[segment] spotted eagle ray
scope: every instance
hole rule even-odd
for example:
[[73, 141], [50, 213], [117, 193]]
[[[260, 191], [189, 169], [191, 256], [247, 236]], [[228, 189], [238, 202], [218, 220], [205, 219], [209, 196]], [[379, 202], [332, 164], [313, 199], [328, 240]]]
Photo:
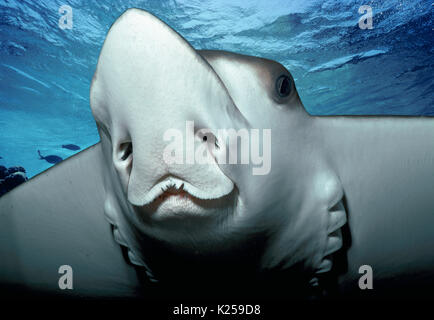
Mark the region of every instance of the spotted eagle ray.
[[[25, 285], [35, 291], [58, 292], [59, 265], [72, 265], [76, 282], [74, 290], [61, 292], [68, 295], [133, 297], [142, 286], [136, 269], [146, 270], [146, 276], [153, 281], [184, 279], [194, 282], [249, 276], [287, 270], [314, 286], [321, 286], [321, 277], [334, 274], [338, 291], [344, 293], [359, 292], [360, 266], [372, 267], [374, 283], [387, 288], [400, 288], [401, 284], [434, 284], [434, 119], [427, 117], [368, 116], [313, 116], [306, 111], [300, 99], [290, 72], [278, 62], [224, 51], [195, 50], [185, 39], [158, 18], [143, 10], [129, 9], [110, 28], [100, 54], [90, 91], [91, 108], [101, 137], [100, 142], [47, 170], [0, 198], [0, 281], [4, 286]], [[207, 146], [211, 140], [196, 137], [199, 128], [208, 128], [210, 137], [219, 128], [271, 130], [271, 165], [269, 174], [252, 175], [252, 164], [220, 164], [218, 158], [232, 146], [221, 140], [219, 148], [207, 148], [211, 163], [168, 164], [161, 158], [167, 143], [163, 138], [168, 129], [184, 130], [186, 121], [194, 121], [194, 146]], [[413, 291], [400, 290], [403, 296]], [[283, 283], [290, 292], [291, 283]]]

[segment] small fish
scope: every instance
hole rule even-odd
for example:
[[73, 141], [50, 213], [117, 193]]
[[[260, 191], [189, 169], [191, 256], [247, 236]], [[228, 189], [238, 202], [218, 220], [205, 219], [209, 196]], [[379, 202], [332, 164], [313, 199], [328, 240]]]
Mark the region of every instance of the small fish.
[[67, 145], [62, 145], [62, 149], [63, 148], [71, 150], [77, 150], [81, 149], [80, 147], [74, 144], [65, 144]]
[[54, 155], [42, 156], [39, 149], [37, 151], [39, 155], [41, 160], [45, 160], [50, 163], [54, 164], [59, 162], [63, 160], [61, 157]]
[[1, 157], [0, 155], [0, 159], [4, 159]]

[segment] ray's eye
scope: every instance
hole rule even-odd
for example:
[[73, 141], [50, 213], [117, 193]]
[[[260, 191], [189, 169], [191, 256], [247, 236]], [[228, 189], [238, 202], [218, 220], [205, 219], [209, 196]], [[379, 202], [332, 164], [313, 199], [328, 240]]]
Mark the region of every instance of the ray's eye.
[[131, 142], [129, 142], [121, 144], [121, 151], [122, 153], [121, 160], [124, 161], [132, 154], [133, 149], [132, 144]]
[[288, 97], [291, 92], [291, 79], [286, 75], [282, 75], [278, 77], [276, 81], [276, 90], [279, 96], [282, 97]]

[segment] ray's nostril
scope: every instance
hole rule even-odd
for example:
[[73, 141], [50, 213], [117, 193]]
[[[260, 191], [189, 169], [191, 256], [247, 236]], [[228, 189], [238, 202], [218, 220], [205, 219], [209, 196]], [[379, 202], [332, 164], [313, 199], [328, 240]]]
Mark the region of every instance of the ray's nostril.
[[203, 137], [203, 141], [206, 142], [207, 140], [207, 136], [205, 134]]
[[128, 159], [128, 158], [132, 153], [133, 149], [132, 144], [131, 142], [126, 142], [128, 143], [124, 143], [120, 145], [122, 153], [121, 160], [124, 161]]

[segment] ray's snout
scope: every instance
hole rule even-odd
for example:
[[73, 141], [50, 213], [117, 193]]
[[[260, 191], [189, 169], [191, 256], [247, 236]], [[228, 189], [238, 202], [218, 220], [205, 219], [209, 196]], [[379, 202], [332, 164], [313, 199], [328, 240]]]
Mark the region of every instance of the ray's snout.
[[[238, 111], [222, 82], [210, 66], [182, 37], [157, 18], [141, 10], [132, 9], [128, 11], [111, 27], [101, 52], [91, 89], [91, 105], [94, 116], [99, 126], [104, 127], [111, 140], [113, 163], [130, 203], [136, 206], [143, 206], [149, 204], [169, 186], [179, 187], [183, 185], [185, 192], [200, 199], [215, 199], [229, 194], [234, 188], [232, 181], [226, 177], [212, 158], [205, 164], [189, 163], [187, 154], [189, 146], [196, 150], [197, 146], [210, 143], [198, 135], [198, 129], [207, 128], [211, 130], [221, 127], [236, 115]], [[168, 148], [172, 148], [171, 156], [175, 157], [176, 161], [168, 161], [166, 156]], [[196, 126], [187, 126], [192, 122]]]

